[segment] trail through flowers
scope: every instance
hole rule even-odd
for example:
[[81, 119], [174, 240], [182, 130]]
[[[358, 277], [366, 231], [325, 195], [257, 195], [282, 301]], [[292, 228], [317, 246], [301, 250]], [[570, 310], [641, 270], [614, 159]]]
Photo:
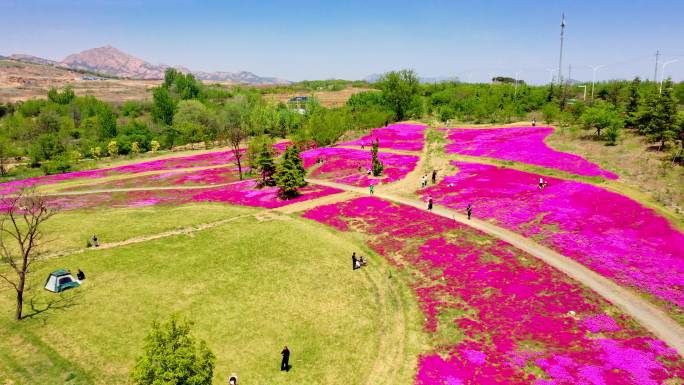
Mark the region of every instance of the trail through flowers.
[[448, 129], [448, 137], [451, 143], [446, 148], [447, 152], [464, 155], [488, 157], [492, 158], [526, 163], [560, 170], [579, 175], [590, 176], [600, 176], [611, 179], [617, 179], [617, 175], [602, 169], [597, 165], [586, 160], [576, 155], [557, 151], [550, 148], [545, 144], [544, 139], [554, 131], [549, 127], [514, 127], [507, 128], [468, 129], [460, 128]]
[[62, 210], [68, 210], [105, 207], [140, 207], [156, 205], [176, 205], [197, 202], [216, 202], [268, 208], [274, 208], [333, 194], [342, 192], [338, 189], [312, 184], [300, 189], [301, 195], [293, 199], [283, 200], [278, 197], [278, 187], [257, 188], [255, 180], [246, 180], [218, 187], [197, 189], [159, 190], [112, 192], [101, 193], [50, 197], [50, 204]]
[[680, 312], [684, 306], [684, 235], [672, 227], [668, 222], [653, 211], [626, 197], [586, 183], [543, 177], [550, 184], [541, 191], [538, 187], [540, 175], [487, 165], [453, 162], [460, 171], [454, 176], [448, 176], [438, 185], [419, 192], [425, 195], [431, 194], [437, 203], [463, 212], [469, 203], [473, 204], [473, 217], [494, 220], [502, 226], [534, 239], [583, 264], [595, 271], [624, 285], [633, 287], [673, 306], [670, 310]]
[[675, 351], [668, 348], [593, 292], [580, 286], [558, 271], [507, 244], [451, 220], [414, 208], [366, 197], [308, 210], [304, 216], [343, 231], [355, 230], [370, 235], [369, 245], [400, 269], [408, 269], [414, 278], [413, 287], [426, 318], [425, 327], [434, 350], [420, 355], [415, 384], [532, 384], [536, 385], [585, 384], [624, 384], [657, 385], [669, 380], [675, 382], [684, 378], [684, 364]]

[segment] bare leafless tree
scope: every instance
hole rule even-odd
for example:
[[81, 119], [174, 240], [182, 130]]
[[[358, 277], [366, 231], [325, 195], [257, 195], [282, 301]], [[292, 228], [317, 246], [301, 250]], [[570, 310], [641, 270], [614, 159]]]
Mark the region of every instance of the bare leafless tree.
[[239, 173], [240, 180], [243, 179], [241, 163], [241, 159], [244, 154], [241, 147], [242, 142], [246, 139], [248, 135], [244, 120], [246, 112], [243, 105], [236, 103], [231, 103], [226, 105], [222, 111], [218, 115], [218, 136], [226, 139], [229, 143], [237, 164]]
[[41, 225], [55, 214], [55, 211], [48, 206], [46, 198], [28, 190], [14, 196], [0, 198], [0, 261], [3, 265], [7, 264], [9, 268], [0, 267], [0, 277], [15, 289], [17, 297], [15, 320], [22, 320], [23, 301], [26, 288], [26, 283], [32, 264], [42, 256], [40, 248], [44, 237], [41, 231]]

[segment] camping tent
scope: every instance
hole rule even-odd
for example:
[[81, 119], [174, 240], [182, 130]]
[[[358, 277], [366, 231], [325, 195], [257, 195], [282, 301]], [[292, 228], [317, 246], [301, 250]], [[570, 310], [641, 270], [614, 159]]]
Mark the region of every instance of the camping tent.
[[74, 278], [70, 272], [66, 270], [61, 269], [52, 272], [48, 277], [45, 284], [45, 289], [52, 292], [62, 292], [62, 291], [80, 286], [80, 283]]

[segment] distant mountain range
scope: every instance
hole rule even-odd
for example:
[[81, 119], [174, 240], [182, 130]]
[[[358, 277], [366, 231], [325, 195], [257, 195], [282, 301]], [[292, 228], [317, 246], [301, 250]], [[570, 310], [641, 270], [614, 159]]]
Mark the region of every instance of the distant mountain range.
[[[432, 83], [453, 82], [458, 82], [459, 78], [455, 76], [450, 77], [442, 76], [435, 77], [418, 77], [420, 83]], [[382, 74], [376, 74], [372, 74], [362, 79], [370, 83], [374, 83], [379, 81]]]
[[[114, 47], [107, 45], [107, 46], [89, 49], [76, 54], [69, 55], [60, 62], [24, 54], [13, 54], [9, 58], [14, 60], [79, 70], [83, 70], [110, 75], [121, 78], [138, 79], [163, 79], [165, 70], [171, 67], [163, 64], [155, 65], [121, 51]], [[262, 77], [248, 71], [230, 72], [221, 71], [217, 72], [192, 71], [186, 67], [175, 66], [177, 70], [186, 73], [191, 73], [199, 79], [209, 81], [267, 85], [272, 84], [289, 84], [289, 81], [273, 77]]]

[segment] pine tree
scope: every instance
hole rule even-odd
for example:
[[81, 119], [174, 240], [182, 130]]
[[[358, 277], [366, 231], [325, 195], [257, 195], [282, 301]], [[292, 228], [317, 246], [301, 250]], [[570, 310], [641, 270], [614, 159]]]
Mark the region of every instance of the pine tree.
[[260, 187], [267, 186], [274, 186], [275, 182], [274, 175], [276, 171], [276, 168], [271, 149], [267, 144], [263, 144], [262, 148], [259, 154], [256, 162], [259, 174], [258, 182]]
[[666, 142], [675, 139], [679, 128], [677, 104], [677, 100], [673, 93], [673, 83], [669, 77], [665, 82], [662, 89], [662, 93], [659, 98], [659, 106], [658, 111], [661, 123], [658, 127], [654, 127], [655, 131], [650, 133], [655, 141], [659, 141], [661, 150], [665, 146]]
[[306, 186], [305, 176], [306, 172], [298, 149], [296, 146], [289, 146], [284, 153], [281, 161], [276, 168], [276, 172], [274, 178], [278, 187], [281, 198], [288, 199], [295, 197], [299, 195], [298, 188]]
[[373, 143], [371, 151], [372, 153], [372, 170], [373, 176], [377, 177], [382, 175], [383, 169], [383, 165], [378, 158], [378, 155], [379, 141], [375, 140]]
[[668, 141], [675, 139], [678, 131], [677, 105], [677, 101], [673, 93], [672, 81], [668, 78], [663, 85], [662, 93], [653, 92], [647, 95], [641, 106], [638, 118], [638, 126], [640, 133], [648, 135], [649, 139], [654, 142], [660, 142], [660, 149], [662, 149]]
[[628, 127], [636, 127], [638, 120], [638, 111], [641, 97], [640, 96], [639, 89], [641, 81], [637, 75], [631, 83], [629, 89], [628, 101], [625, 107], [626, 118], [626, 122]]

